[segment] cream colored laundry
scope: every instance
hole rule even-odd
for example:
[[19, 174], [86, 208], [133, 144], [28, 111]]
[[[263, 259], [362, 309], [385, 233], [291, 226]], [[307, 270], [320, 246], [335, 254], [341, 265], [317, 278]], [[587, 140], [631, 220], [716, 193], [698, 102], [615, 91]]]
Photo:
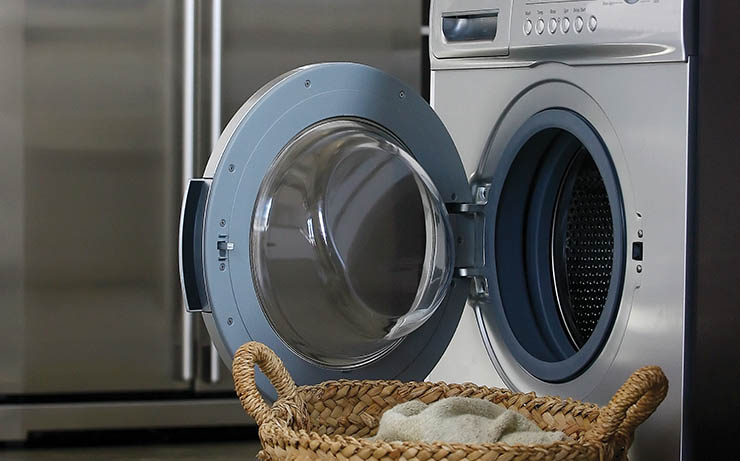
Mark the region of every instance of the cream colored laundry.
[[418, 400], [410, 401], [396, 406], [384, 413], [379, 424], [378, 434], [372, 440], [397, 441], [408, 441], [461, 443], [472, 444], [502, 442], [508, 444], [546, 444], [569, 439], [564, 433], [543, 431], [532, 421], [520, 414], [488, 401], [480, 399], [460, 397], [451, 397], [434, 402], [428, 405]]

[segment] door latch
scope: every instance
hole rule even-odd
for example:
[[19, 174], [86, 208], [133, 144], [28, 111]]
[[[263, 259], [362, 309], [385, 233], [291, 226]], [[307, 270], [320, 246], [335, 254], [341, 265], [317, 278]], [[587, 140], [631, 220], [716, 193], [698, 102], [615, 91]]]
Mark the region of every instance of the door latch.
[[228, 236], [224, 234], [220, 234], [217, 242], [218, 256], [219, 261], [225, 261], [228, 256], [228, 252], [235, 249], [235, 244], [228, 241]]

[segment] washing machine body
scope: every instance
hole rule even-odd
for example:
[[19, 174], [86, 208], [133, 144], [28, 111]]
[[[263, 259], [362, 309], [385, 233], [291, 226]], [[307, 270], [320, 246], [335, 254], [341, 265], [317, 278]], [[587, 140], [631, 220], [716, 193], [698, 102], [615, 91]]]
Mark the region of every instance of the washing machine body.
[[[180, 233], [180, 275], [189, 311], [201, 313], [222, 359], [229, 364], [237, 348], [249, 340], [264, 342], [278, 353], [299, 385], [339, 378], [466, 381], [605, 403], [631, 372], [648, 363], [662, 366], [672, 383], [668, 398], [635, 441], [632, 459], [670, 459], [679, 457], [681, 442], [686, 276], [686, 253], [691, 57], [685, 39], [683, 2], [589, 2], [463, 1], [441, 0], [431, 6], [432, 108], [402, 82], [373, 68], [347, 62], [309, 65], [276, 78], [248, 100], [229, 123], [216, 146], [202, 178], [191, 180], [183, 202]], [[270, 398], [276, 394], [261, 374], [257, 385]]]
[[[432, 103], [456, 144], [471, 183], [490, 184], [486, 232], [486, 255], [494, 261], [485, 266], [490, 296], [468, 303], [451, 343], [429, 379], [469, 381], [550, 395], [560, 395], [605, 404], [631, 372], [647, 363], [662, 366], [672, 384], [666, 400], [642, 428], [633, 445], [631, 459], [680, 459], [682, 442], [687, 288], [687, 237], [693, 59], [686, 26], [691, 5], [681, 2], [562, 2], [544, 5], [536, 2], [483, 2], [473, 5], [444, 1], [434, 4], [431, 19]], [[433, 25], [452, 18], [470, 21], [487, 8], [497, 8], [508, 39], [485, 48], [477, 42], [466, 42], [461, 50]], [[492, 57], [504, 47], [507, 55]]]
[[[666, 400], [641, 431], [649, 436], [636, 438], [633, 459], [678, 459], [680, 448], [686, 295], [687, 199], [687, 175], [689, 144], [688, 91], [690, 76], [688, 64], [648, 64], [619, 68], [596, 66], [577, 68], [551, 63], [532, 68], [497, 70], [447, 70], [434, 73], [435, 106], [457, 144], [471, 179], [491, 184], [486, 240], [493, 263], [487, 277], [491, 295], [482, 302], [469, 303], [445, 356], [431, 374], [431, 380], [467, 380], [546, 395], [560, 395], [605, 404], [633, 370], [647, 364], [660, 365], [672, 384]], [[560, 198], [547, 182], [553, 179], [532, 166], [516, 163], [528, 141], [535, 142], [540, 131], [553, 128], [575, 134], [585, 125], [564, 126], [562, 110], [590, 127], [585, 133], [600, 140], [589, 153], [598, 152], [617, 187], [598, 189], [596, 198], [567, 201], [569, 227], [583, 226], [583, 231], [557, 227], [557, 203], [541, 204], [538, 200]], [[546, 342], [556, 342], [569, 327], [564, 309], [585, 318], [574, 328], [590, 335], [585, 343], [568, 338], [561, 354], [539, 352]], [[557, 252], [564, 249], [580, 260], [558, 267]], [[565, 155], [552, 145], [540, 145], [543, 157]], [[606, 234], [599, 220], [614, 210]], [[514, 212], [502, 209], [504, 200], [516, 200]], [[542, 115], [555, 108], [555, 118], [541, 122]], [[604, 194], [620, 203], [610, 209]], [[464, 123], [462, 114], [482, 123]], [[516, 184], [529, 189], [517, 193], [511, 189]], [[605, 265], [600, 257], [605, 248], [609, 257]], [[521, 309], [530, 315], [517, 319]], [[565, 180], [566, 171], [554, 172]], [[570, 307], [562, 301], [571, 296]]]

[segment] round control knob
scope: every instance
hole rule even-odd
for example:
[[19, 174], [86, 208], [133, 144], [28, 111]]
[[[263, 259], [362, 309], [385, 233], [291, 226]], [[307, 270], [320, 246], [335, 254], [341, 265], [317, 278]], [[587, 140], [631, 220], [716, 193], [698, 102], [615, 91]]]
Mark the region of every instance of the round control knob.
[[584, 25], [584, 21], [582, 17], [580, 16], [578, 16], [575, 20], [575, 31], [578, 33], [582, 32]]
[[597, 19], [595, 16], [591, 16], [589, 20], [588, 26], [590, 31], [593, 32], [597, 29], [598, 23]]
[[630, 4], [634, 4], [638, 2], [640, 0], [625, 0], [626, 3]]
[[531, 20], [529, 19], [528, 19], [524, 22], [523, 31], [525, 35], [530, 35], [533, 29], [533, 24]]
[[558, 21], [554, 18], [549, 19], [548, 30], [550, 34], [554, 34], [557, 30], [558, 26]]
[[561, 29], [563, 33], [568, 33], [570, 29], [571, 23], [570, 19], [568, 17], [564, 17], [561, 21]]
[[538, 20], [536, 24], [536, 30], [537, 34], [541, 35], [544, 31], [545, 27], [545, 22], [542, 18], [538, 19]]

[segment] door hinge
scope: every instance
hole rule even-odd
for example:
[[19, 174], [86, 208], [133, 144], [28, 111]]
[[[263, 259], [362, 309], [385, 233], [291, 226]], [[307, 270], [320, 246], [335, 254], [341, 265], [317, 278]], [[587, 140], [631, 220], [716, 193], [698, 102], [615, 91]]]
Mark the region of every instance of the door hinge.
[[484, 210], [488, 202], [488, 196], [491, 183], [473, 185], [473, 203], [462, 203], [448, 204], [447, 208], [454, 236], [455, 252], [455, 269], [454, 276], [460, 278], [466, 278], [471, 280], [471, 295], [481, 298], [489, 297], [488, 282], [484, 272], [486, 262], [485, 239], [485, 228], [486, 222]]

